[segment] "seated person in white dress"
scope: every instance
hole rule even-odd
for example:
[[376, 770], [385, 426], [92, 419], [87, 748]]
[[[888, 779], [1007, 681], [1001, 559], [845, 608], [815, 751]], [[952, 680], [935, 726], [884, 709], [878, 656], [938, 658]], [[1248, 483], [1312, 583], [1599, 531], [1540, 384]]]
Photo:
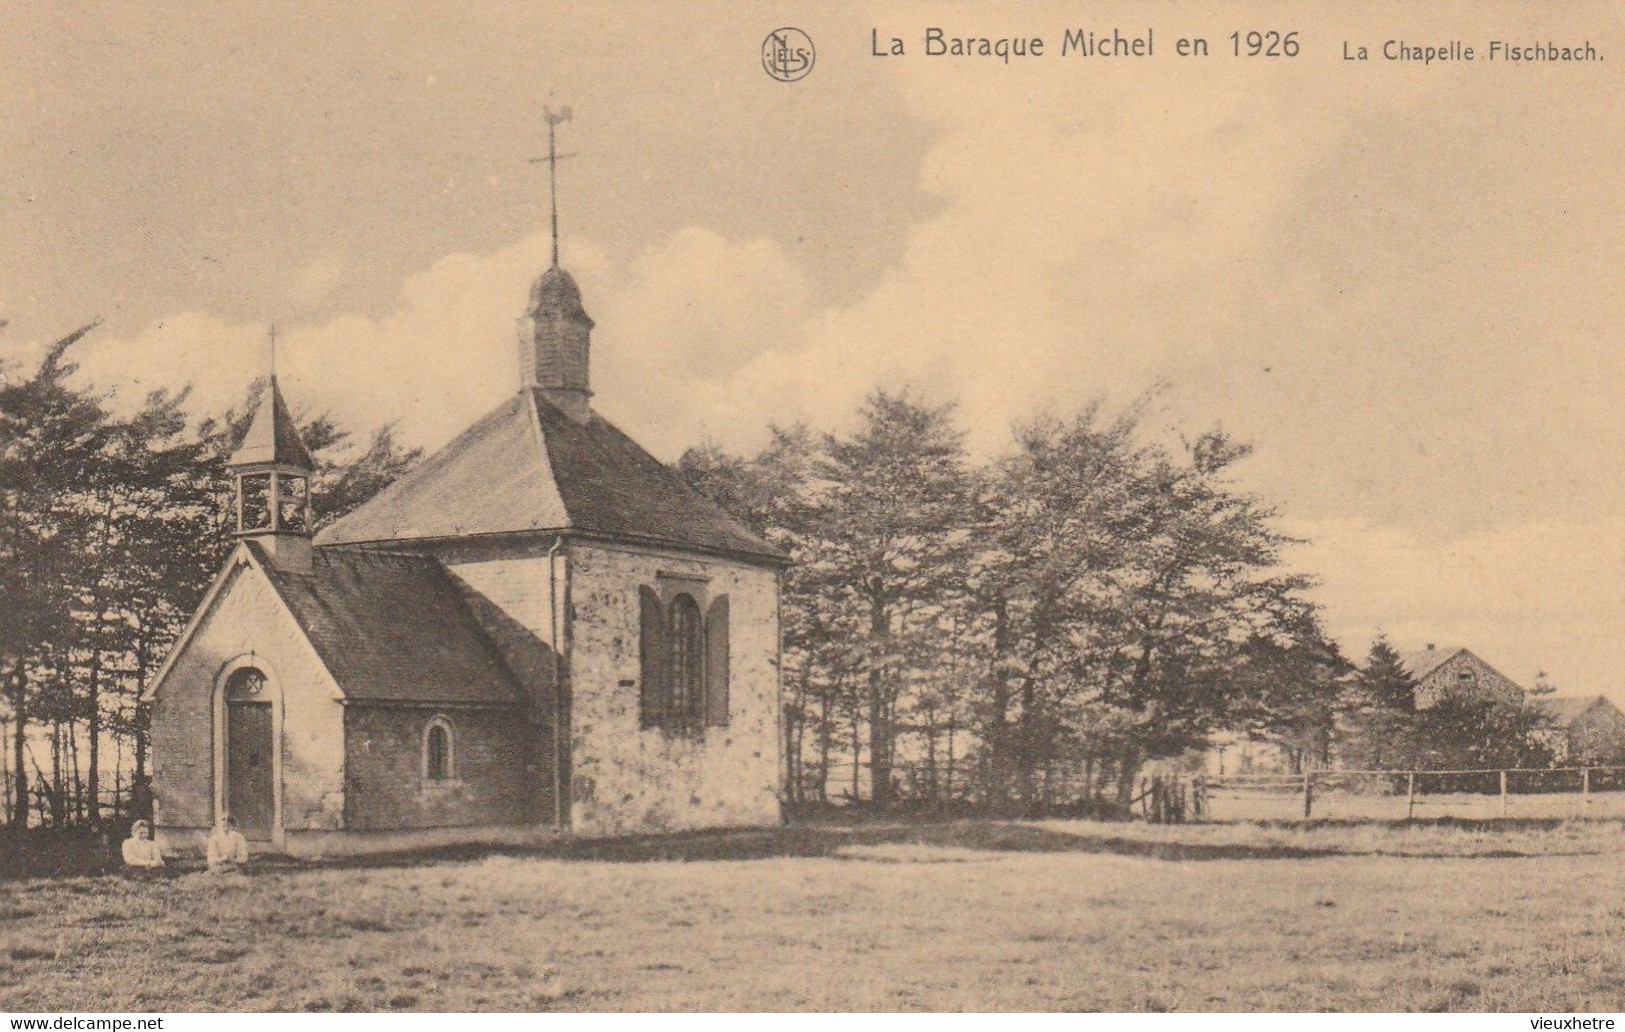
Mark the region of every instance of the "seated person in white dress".
[[150, 823], [144, 820], [137, 820], [132, 824], [130, 836], [122, 844], [122, 860], [127, 867], [144, 869], [163, 868], [165, 863], [158, 845], [153, 839]]
[[238, 870], [249, 862], [249, 852], [246, 840], [237, 827], [235, 819], [228, 814], [223, 814], [208, 839], [206, 846], [206, 857], [209, 871], [226, 872]]

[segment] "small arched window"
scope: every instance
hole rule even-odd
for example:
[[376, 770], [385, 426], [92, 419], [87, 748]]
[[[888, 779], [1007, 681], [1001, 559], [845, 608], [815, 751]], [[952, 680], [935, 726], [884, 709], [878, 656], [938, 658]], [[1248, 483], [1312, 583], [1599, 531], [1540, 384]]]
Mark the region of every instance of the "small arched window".
[[425, 730], [423, 752], [423, 776], [426, 781], [439, 782], [452, 780], [455, 776], [455, 743], [452, 723], [444, 716], [437, 716], [430, 721]]
[[698, 724], [703, 720], [704, 678], [704, 626], [699, 605], [691, 595], [684, 593], [673, 598], [670, 608], [669, 624], [671, 716], [680, 724]]

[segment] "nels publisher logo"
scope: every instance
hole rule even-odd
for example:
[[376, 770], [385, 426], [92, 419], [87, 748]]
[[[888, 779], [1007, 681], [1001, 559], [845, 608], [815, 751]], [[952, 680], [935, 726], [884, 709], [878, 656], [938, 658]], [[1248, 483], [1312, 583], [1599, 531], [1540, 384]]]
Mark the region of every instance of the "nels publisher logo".
[[774, 30], [763, 41], [761, 51], [762, 64], [767, 74], [778, 81], [793, 82], [805, 77], [813, 68], [816, 56], [812, 40], [802, 31], [791, 26]]

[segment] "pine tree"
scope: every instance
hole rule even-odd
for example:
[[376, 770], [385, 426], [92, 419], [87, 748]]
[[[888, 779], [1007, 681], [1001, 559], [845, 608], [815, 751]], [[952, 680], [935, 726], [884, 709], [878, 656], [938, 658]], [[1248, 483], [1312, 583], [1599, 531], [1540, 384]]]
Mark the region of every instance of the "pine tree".
[[1407, 769], [1417, 764], [1419, 743], [1417, 731], [1416, 681], [1385, 637], [1380, 635], [1374, 640], [1348, 701], [1346, 715], [1349, 765], [1372, 770]]
[[1045, 763], [1073, 747], [1098, 748], [1113, 717], [1096, 704], [1101, 687], [1095, 675], [1112, 620], [1103, 606], [1109, 587], [1126, 568], [1131, 514], [1135, 509], [1133, 470], [1146, 456], [1136, 441], [1134, 413], [1103, 424], [1098, 403], [1068, 423], [1046, 418], [1017, 429], [1017, 453], [996, 465], [983, 479], [979, 518], [988, 529], [980, 538], [970, 588], [983, 614], [986, 648], [983, 734], [989, 754], [987, 793], [995, 800], [1015, 796], [1028, 808], [1036, 805], [1039, 774]]
[[[104, 784], [145, 785], [147, 757], [147, 714], [139, 695], [230, 550], [230, 476], [224, 465], [265, 384], [252, 385], [248, 405], [189, 428], [188, 392], [154, 392], [128, 419], [113, 416], [93, 388], [74, 384], [67, 350], [95, 328], [94, 322], [57, 342], [31, 377], [0, 382], [0, 683], [10, 710], [11, 823], [21, 829], [29, 822], [30, 772], [53, 822], [100, 819]], [[329, 520], [364, 500], [413, 464], [418, 454], [398, 447], [388, 426], [373, 435], [371, 446], [352, 459], [337, 458], [349, 436], [324, 415], [306, 422], [302, 431], [321, 462], [314, 504]], [[50, 774], [44, 778], [30, 736], [49, 742]], [[135, 769], [107, 771], [105, 746], [111, 736], [115, 766], [128, 755]]]
[[1350, 688], [1352, 668], [1321, 629], [1316, 612], [1307, 608], [1295, 626], [1288, 626], [1284, 637], [1259, 634], [1250, 637], [1240, 650], [1233, 673], [1240, 688], [1230, 710], [1229, 726], [1259, 740], [1275, 743], [1284, 753], [1292, 772], [1324, 768], [1331, 762], [1339, 709]]
[[[67, 531], [74, 514], [69, 498], [76, 487], [90, 477], [113, 432], [109, 416], [92, 395], [67, 383], [77, 368], [65, 358], [68, 349], [100, 325], [94, 321], [54, 342], [31, 377], [0, 383], [0, 670], [11, 712], [13, 790], [11, 820], [14, 828], [24, 828], [28, 820], [30, 765], [28, 730], [38, 716], [31, 707], [56, 720], [68, 712], [67, 681], [54, 661], [64, 652], [76, 599], [78, 540]], [[60, 813], [60, 793], [52, 796]]]
[[925, 621], [904, 622], [905, 613], [921, 617], [946, 605], [962, 572], [968, 547], [964, 524], [970, 487], [962, 436], [952, 423], [953, 405], [932, 406], [917, 401], [907, 393], [875, 391], [860, 409], [861, 426], [851, 435], [826, 440], [823, 475], [830, 483], [828, 525], [836, 531], [827, 542], [829, 586], [861, 615], [868, 754], [873, 802], [884, 806], [895, 800], [894, 766], [899, 696], [909, 682], [908, 634], [924, 633]]

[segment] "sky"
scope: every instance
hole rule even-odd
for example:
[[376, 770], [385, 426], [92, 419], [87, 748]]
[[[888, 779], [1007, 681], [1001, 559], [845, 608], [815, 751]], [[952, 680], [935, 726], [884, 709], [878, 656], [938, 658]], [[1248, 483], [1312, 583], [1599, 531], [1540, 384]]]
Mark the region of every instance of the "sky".
[[[105, 321], [77, 350], [82, 377], [128, 405], [152, 388], [192, 383], [198, 410], [224, 409], [267, 369], [267, 326], [279, 327], [278, 376], [293, 406], [361, 430], [394, 421], [408, 441], [435, 448], [518, 388], [515, 323], [547, 256], [544, 106], [570, 104], [560, 181], [563, 256], [594, 319], [594, 405], [667, 461], [706, 438], [742, 452], [761, 445], [771, 422], [842, 428], [876, 386], [953, 401], [974, 453], [997, 455], [1020, 419], [1072, 412], [1096, 396], [1122, 406], [1161, 383], [1152, 430], [1188, 434], [1218, 424], [1256, 444], [1241, 483], [1276, 504], [1335, 636], [1358, 658], [1379, 631], [1401, 646], [1466, 645], [1522, 684], [1544, 670], [1564, 693], [1605, 692], [1625, 703], [1625, 361], [1619, 345], [1625, 307], [1625, 23], [1616, 4], [1092, 5], [390, 3], [6, 5], [0, 12], [0, 361], [24, 371], [50, 340], [97, 316]], [[1044, 36], [1043, 60], [952, 59], [922, 53], [930, 26], [951, 35]], [[762, 37], [788, 24], [815, 40], [818, 63], [800, 82], [773, 81], [759, 62]], [[1541, 65], [1483, 62], [1489, 40], [1593, 42], [1603, 62]], [[1345, 62], [1341, 50], [1393, 40], [1474, 45], [1476, 63]], [[1139, 35], [1151, 27], [1158, 52], [1148, 60], [1059, 57], [1068, 28]], [[1297, 31], [1297, 59], [1231, 57], [1231, 30]], [[1212, 57], [1181, 60], [1171, 52], [1178, 36], [1207, 37]], [[873, 57], [870, 36], [904, 38], [906, 57]]]

